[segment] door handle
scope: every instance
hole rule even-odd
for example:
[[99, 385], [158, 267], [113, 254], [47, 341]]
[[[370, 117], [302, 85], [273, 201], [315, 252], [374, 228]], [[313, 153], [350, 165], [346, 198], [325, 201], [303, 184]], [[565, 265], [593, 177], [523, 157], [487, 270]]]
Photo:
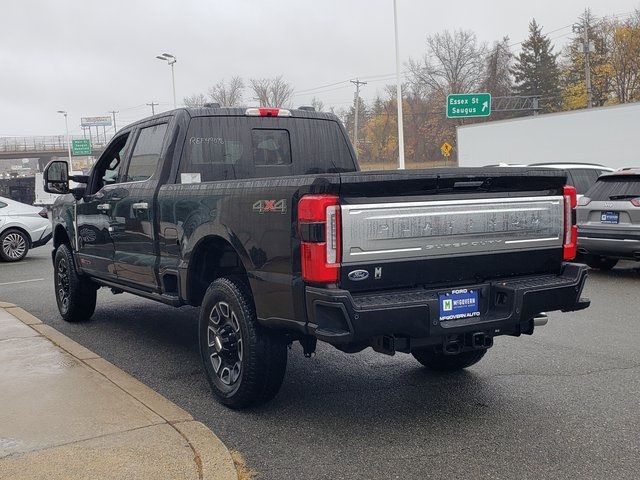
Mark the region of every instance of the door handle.
[[148, 208], [149, 207], [147, 202], [138, 202], [140, 203], [136, 203], [132, 204], [132, 208], [135, 210], [147, 210]]
[[97, 210], [102, 211], [107, 211], [110, 209], [110, 205], [109, 203], [105, 203], [103, 204], [99, 204], [96, 206]]

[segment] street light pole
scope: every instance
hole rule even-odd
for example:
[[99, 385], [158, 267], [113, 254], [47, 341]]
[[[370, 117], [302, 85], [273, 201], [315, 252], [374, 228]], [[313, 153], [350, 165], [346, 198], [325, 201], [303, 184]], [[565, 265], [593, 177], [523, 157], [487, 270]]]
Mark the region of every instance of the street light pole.
[[175, 83], [174, 64], [177, 62], [177, 58], [173, 55], [168, 53], [164, 53], [155, 57], [158, 59], [164, 61], [166, 61], [171, 68], [172, 89], [173, 95], [173, 101], [174, 109], [177, 108], [176, 94]]
[[402, 93], [400, 75], [400, 59], [398, 35], [397, 6], [397, 1], [393, 0], [394, 14], [395, 45], [396, 63], [396, 74], [397, 114], [398, 143], [399, 165], [398, 169], [405, 169], [404, 141], [403, 124]]
[[69, 167], [70, 169], [72, 164], [71, 157], [71, 146], [70, 141], [68, 124], [67, 111], [58, 110], [57, 113], [64, 115], [65, 123], [66, 135], [66, 139], [68, 154]]
[[177, 108], [176, 96], [175, 83], [175, 77], [174, 70], [175, 58], [174, 61], [170, 63], [171, 69], [172, 85], [173, 101], [174, 109]]

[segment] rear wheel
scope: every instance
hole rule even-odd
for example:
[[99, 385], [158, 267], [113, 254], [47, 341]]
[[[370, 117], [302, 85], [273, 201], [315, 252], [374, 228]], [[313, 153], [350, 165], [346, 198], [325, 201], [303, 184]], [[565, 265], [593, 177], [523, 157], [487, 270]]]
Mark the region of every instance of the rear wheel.
[[257, 321], [250, 292], [242, 280], [229, 278], [220, 278], [211, 283], [205, 294], [199, 315], [199, 346], [207, 378], [214, 393], [223, 404], [235, 409], [239, 409], [264, 403], [272, 399], [278, 392], [285, 374], [287, 359], [286, 343], [281, 335], [267, 330], [260, 326]]
[[610, 270], [616, 266], [618, 262], [618, 259], [609, 258], [600, 256], [591, 256], [586, 259], [587, 265], [592, 268], [606, 271]]
[[0, 258], [5, 261], [10, 262], [14, 262], [22, 260], [27, 254], [30, 242], [29, 239], [25, 233], [19, 230], [13, 229], [8, 229], [0, 235]]
[[411, 351], [414, 358], [428, 369], [433, 371], [444, 372], [454, 372], [472, 366], [481, 360], [487, 351], [486, 349], [464, 352], [454, 355], [446, 355], [441, 352], [436, 352], [432, 349], [422, 349]]
[[57, 305], [61, 316], [65, 321], [72, 322], [77, 322], [86, 321], [90, 319], [94, 312], [96, 304], [97, 292], [97, 285], [89, 279], [79, 275], [76, 270], [71, 251], [67, 244], [62, 244], [57, 248], [54, 260], [54, 281]]

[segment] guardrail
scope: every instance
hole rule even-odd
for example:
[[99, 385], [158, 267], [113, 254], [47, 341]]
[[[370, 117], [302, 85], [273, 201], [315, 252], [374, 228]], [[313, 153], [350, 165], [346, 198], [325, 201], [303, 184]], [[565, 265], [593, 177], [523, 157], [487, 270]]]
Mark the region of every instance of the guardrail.
[[[7, 152], [28, 152], [65, 151], [68, 149], [65, 135], [58, 135], [56, 136], [11, 137], [0, 137], [0, 153]], [[110, 137], [106, 139], [91, 139], [93, 150], [103, 148], [110, 139]], [[79, 136], [72, 136], [71, 140], [85, 139], [85, 137]]]

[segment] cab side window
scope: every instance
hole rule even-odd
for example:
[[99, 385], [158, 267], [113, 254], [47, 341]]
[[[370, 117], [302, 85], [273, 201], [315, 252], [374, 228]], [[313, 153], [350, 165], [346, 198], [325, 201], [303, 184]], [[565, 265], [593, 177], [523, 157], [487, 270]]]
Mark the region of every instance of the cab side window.
[[246, 147], [248, 143], [245, 117], [198, 117], [191, 120], [180, 164], [178, 182], [183, 183], [194, 183], [249, 178], [249, 160], [252, 151]]
[[121, 168], [125, 155], [129, 133], [121, 135], [113, 140], [105, 154], [99, 160], [94, 169], [95, 173], [91, 191], [93, 194], [105, 186], [123, 182]]
[[124, 182], [139, 181], [143, 181], [152, 177], [155, 173], [161, 156], [164, 139], [167, 128], [167, 124], [161, 124], [145, 128], [141, 130], [131, 156], [131, 157]]

